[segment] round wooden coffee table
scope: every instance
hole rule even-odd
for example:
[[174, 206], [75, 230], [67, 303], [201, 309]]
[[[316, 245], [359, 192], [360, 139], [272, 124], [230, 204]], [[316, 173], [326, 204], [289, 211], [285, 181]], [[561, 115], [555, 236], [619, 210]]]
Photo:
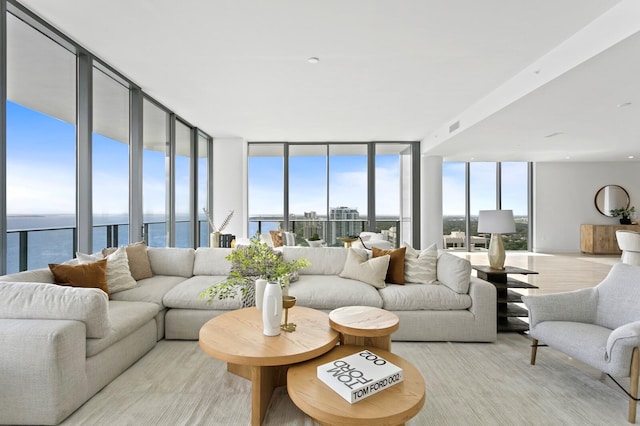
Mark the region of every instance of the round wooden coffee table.
[[346, 306], [348, 307], [337, 308], [329, 313], [329, 322], [332, 328], [341, 333], [341, 344], [349, 344], [363, 346], [371, 346], [385, 350], [390, 352], [391, 344], [391, 334], [399, 328], [399, 318], [394, 313], [378, 308], [366, 306]]
[[288, 366], [320, 356], [335, 347], [338, 341], [338, 333], [329, 327], [327, 314], [310, 308], [295, 306], [289, 310], [289, 319], [297, 324], [296, 332], [282, 332], [277, 336], [267, 336], [263, 335], [262, 312], [254, 307], [231, 311], [209, 320], [201, 329], [199, 335], [199, 343], [204, 352], [213, 357], [227, 362], [227, 370], [252, 381], [252, 394], [251, 421], [252, 425], [260, 425], [265, 416], [274, 388], [286, 384], [286, 375]]
[[318, 358], [290, 367], [287, 376], [287, 389], [290, 397], [296, 406], [316, 421], [322, 424], [353, 426], [358, 425], [400, 425], [415, 416], [423, 406], [425, 401], [425, 382], [420, 372], [411, 363], [396, 355], [378, 348], [368, 347], [364, 348], [402, 368], [404, 377], [402, 382], [352, 404], [345, 400], [317, 377], [317, 367], [321, 365], [363, 350], [361, 346], [346, 345], [336, 347], [330, 352]]

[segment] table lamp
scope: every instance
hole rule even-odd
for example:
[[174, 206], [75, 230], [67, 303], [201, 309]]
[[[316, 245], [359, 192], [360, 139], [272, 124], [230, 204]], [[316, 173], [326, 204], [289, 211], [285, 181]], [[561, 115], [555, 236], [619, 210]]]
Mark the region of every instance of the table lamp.
[[488, 253], [489, 263], [491, 268], [499, 270], [504, 270], [505, 254], [504, 247], [501, 234], [506, 233], [515, 233], [515, 223], [512, 210], [479, 210], [477, 233], [491, 233], [491, 236]]

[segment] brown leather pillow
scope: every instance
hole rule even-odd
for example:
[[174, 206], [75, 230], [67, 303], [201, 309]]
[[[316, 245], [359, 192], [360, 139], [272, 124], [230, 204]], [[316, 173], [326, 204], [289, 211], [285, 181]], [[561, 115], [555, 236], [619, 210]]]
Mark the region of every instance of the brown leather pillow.
[[273, 247], [282, 247], [283, 245], [282, 235], [282, 231], [280, 230], [271, 230], [270, 233], [273, 245]]
[[386, 255], [390, 255], [390, 260], [385, 282], [397, 284], [404, 284], [405, 255], [406, 251], [406, 247], [402, 247], [397, 249], [387, 250], [380, 249], [374, 246], [372, 248], [373, 258]]
[[56, 284], [76, 287], [93, 288], [99, 288], [109, 295], [106, 277], [106, 273], [107, 259], [103, 259], [98, 261], [89, 263], [76, 265], [58, 264], [49, 264], [49, 268], [54, 276]]

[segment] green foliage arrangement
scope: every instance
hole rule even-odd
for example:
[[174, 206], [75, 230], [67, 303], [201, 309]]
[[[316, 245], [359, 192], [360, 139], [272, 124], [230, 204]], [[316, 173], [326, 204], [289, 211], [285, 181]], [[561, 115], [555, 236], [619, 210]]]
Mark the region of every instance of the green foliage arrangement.
[[308, 259], [303, 258], [292, 261], [285, 262], [281, 253], [275, 251], [260, 239], [260, 235], [256, 234], [250, 241], [250, 245], [236, 248], [226, 257], [234, 266], [227, 279], [206, 289], [199, 295], [199, 299], [206, 299], [210, 302], [217, 297], [219, 300], [235, 297], [239, 290], [244, 298], [247, 294], [248, 289], [253, 286], [256, 279], [265, 279], [270, 282], [278, 282], [283, 286], [287, 284], [290, 274], [303, 268], [312, 265]]
[[320, 239], [319, 235], [318, 233], [314, 233], [309, 239], [308, 237], [308, 241], [319, 241]]
[[612, 217], [617, 217], [619, 216], [623, 218], [629, 218], [631, 214], [631, 213], [635, 212], [635, 206], [631, 206], [630, 208], [622, 208], [612, 209], [611, 208], [610, 213]]

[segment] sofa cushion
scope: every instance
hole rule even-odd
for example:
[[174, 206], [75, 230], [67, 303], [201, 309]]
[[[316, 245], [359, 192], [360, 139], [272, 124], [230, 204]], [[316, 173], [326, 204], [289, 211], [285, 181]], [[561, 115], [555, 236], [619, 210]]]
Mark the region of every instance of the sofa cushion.
[[405, 243], [406, 248], [405, 259], [405, 283], [432, 284], [437, 282], [437, 261], [438, 255], [437, 248], [434, 243], [425, 249], [420, 251]]
[[369, 306], [381, 308], [383, 303], [379, 293], [375, 288], [368, 284], [356, 280], [341, 278], [337, 276], [315, 275], [301, 275], [297, 282], [290, 284], [289, 289], [289, 295], [296, 297], [296, 305], [308, 307], [323, 310], [330, 310], [345, 306]]
[[166, 293], [185, 279], [184, 277], [174, 276], [162, 276], [158, 275], [151, 278], [140, 280], [135, 288], [123, 291], [112, 295], [111, 299], [121, 301], [137, 301], [153, 303], [163, 307], [163, 298]]
[[385, 279], [385, 283], [404, 284], [405, 268], [405, 259], [406, 247], [402, 247], [397, 249], [384, 250], [376, 247], [372, 247], [372, 252], [373, 258], [379, 257], [388, 254], [390, 257], [389, 264]]
[[273, 230], [269, 231], [271, 238], [273, 247], [281, 247], [283, 246], [282, 231], [280, 230]]
[[380, 295], [383, 301], [383, 308], [392, 311], [438, 310], [457, 310], [468, 309], [471, 305], [471, 297], [467, 294], [460, 294], [443, 285], [429, 284], [412, 284], [408, 283], [402, 286], [396, 285], [389, 285], [384, 288], [379, 290]]
[[377, 288], [385, 288], [385, 279], [389, 265], [390, 255], [385, 255], [375, 258], [368, 259], [360, 255], [355, 250], [350, 248], [345, 262], [343, 271], [338, 275], [343, 278], [349, 278], [361, 281], [371, 285]]
[[108, 297], [104, 291], [94, 288], [69, 287], [46, 283], [0, 283], [0, 318], [27, 319], [57, 319], [76, 320], [85, 323], [87, 337], [98, 338], [106, 336], [110, 329], [111, 325], [108, 313]]
[[56, 284], [66, 285], [75, 287], [98, 288], [105, 292], [108, 295], [109, 294], [107, 285], [106, 274], [107, 259], [104, 259], [90, 263], [74, 265], [62, 264], [49, 264], [49, 268], [54, 276]]
[[110, 301], [108, 305], [109, 315], [111, 326], [107, 334], [101, 338], [93, 338], [87, 339], [87, 357], [95, 355], [137, 330], [149, 321], [154, 319], [160, 309], [158, 305], [153, 303]]
[[195, 250], [195, 258], [193, 268], [193, 276], [204, 275], [219, 276], [221, 275], [228, 276], [231, 269], [231, 262], [225, 258], [234, 250], [229, 248], [211, 248], [201, 247]]
[[439, 256], [437, 263], [437, 277], [438, 281], [458, 293], [463, 294], [468, 293], [469, 289], [471, 274], [471, 265], [469, 261], [461, 258], [449, 253], [444, 252]]
[[[147, 252], [147, 246], [145, 241], [135, 243], [125, 246], [130, 270], [132, 276], [135, 280], [139, 280], [152, 277], [153, 275]], [[103, 256], [107, 256], [116, 251], [116, 248], [107, 248], [102, 251]]]
[[[130, 271], [125, 247], [120, 247], [113, 253], [107, 256], [106, 277], [109, 294], [115, 293], [135, 287], [137, 283], [133, 278]], [[84, 264], [100, 260], [102, 257], [98, 255], [93, 255], [77, 252], [76, 256], [80, 264]]]
[[[305, 258], [309, 260], [311, 265], [299, 271], [300, 275], [337, 275], [342, 272], [347, 256], [349, 250], [342, 247], [326, 247], [318, 248], [290, 246], [284, 246], [282, 249], [285, 262]], [[359, 251], [366, 253], [363, 249]]]
[[180, 283], [166, 293], [163, 299], [164, 306], [170, 308], [191, 309], [214, 310], [227, 310], [240, 309], [242, 306], [242, 300], [240, 296], [220, 300], [216, 298], [209, 302], [205, 299], [200, 299], [199, 295], [207, 288], [226, 279], [226, 276], [197, 275], [186, 280]]
[[195, 250], [191, 248], [148, 247], [147, 252], [153, 275], [179, 276], [187, 278], [193, 276], [195, 254]]

